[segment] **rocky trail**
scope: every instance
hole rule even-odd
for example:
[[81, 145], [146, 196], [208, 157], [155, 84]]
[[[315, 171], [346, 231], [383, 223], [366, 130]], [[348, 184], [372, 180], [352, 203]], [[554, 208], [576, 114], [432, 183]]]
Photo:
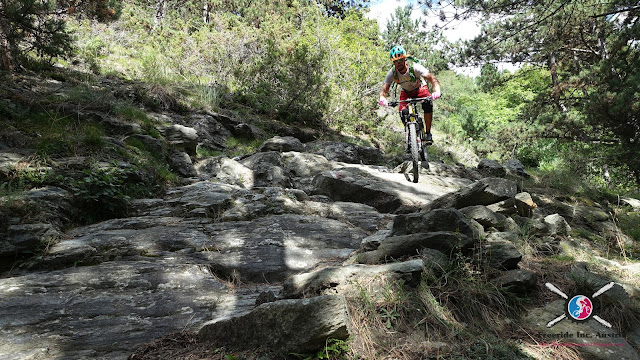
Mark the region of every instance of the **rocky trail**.
[[[265, 142], [257, 153], [243, 158], [212, 157], [193, 164], [188, 157], [182, 165], [185, 185], [171, 189], [164, 198], [135, 200], [129, 216], [63, 231], [55, 224], [70, 211], [72, 193], [53, 187], [25, 191], [23, 198], [48, 210], [46, 220], [31, 224], [11, 223], [1, 248], [7, 253], [52, 238], [61, 238], [29, 269], [16, 267], [0, 280], [0, 359], [126, 359], [141, 345], [175, 332], [197, 332], [200, 340], [232, 348], [249, 349], [263, 346], [285, 352], [315, 351], [328, 338], [348, 338], [350, 327], [342, 289], [353, 279], [365, 279], [381, 275], [414, 284], [426, 270], [445, 261], [457, 252], [480, 248], [484, 259], [502, 274], [494, 280], [503, 286], [518, 286], [528, 291], [539, 287], [539, 273], [518, 268], [522, 257], [514, 245], [519, 226], [526, 224], [540, 238], [540, 247], [557, 254], [571, 247], [570, 228], [580, 223], [605, 232], [610, 226], [610, 216], [599, 207], [574, 206], [548, 196], [526, 192], [513, 179], [526, 175], [521, 168], [490, 163], [474, 168], [432, 162], [415, 185], [400, 167], [394, 169], [379, 165], [381, 156], [378, 150], [349, 144], [321, 142], [303, 144], [294, 137], [276, 137]], [[605, 349], [585, 348], [599, 358], [638, 359], [638, 354], [625, 338], [615, 338], [625, 346]], [[628, 300], [636, 287], [615, 285]], [[21, 157], [4, 150], [3, 162]]]

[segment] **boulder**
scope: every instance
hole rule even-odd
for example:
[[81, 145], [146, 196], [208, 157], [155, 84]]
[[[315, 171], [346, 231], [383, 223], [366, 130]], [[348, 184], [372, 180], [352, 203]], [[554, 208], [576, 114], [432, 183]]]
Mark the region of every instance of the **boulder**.
[[525, 294], [534, 291], [537, 287], [538, 276], [534, 271], [520, 269], [504, 271], [500, 276], [491, 280], [492, 283], [502, 288], [505, 288], [512, 292], [516, 293]]
[[0, 242], [0, 256], [9, 256], [16, 253], [35, 253], [40, 250], [60, 239], [62, 235], [54, 225], [46, 223], [37, 223], [33, 224], [23, 224], [9, 225], [8, 230], [7, 237], [5, 241]]
[[376, 264], [388, 262], [404, 257], [409, 256], [418, 255], [422, 249], [432, 249], [437, 250], [450, 257], [457, 251], [464, 251], [470, 249], [474, 243], [472, 239], [460, 233], [441, 231], [443, 232], [418, 233], [414, 234], [389, 237], [383, 241], [377, 249], [373, 251], [362, 253], [357, 256], [357, 262], [367, 264]]
[[621, 203], [632, 208], [633, 208], [634, 211], [640, 211], [640, 200], [634, 198], [626, 197], [621, 197], [620, 200]]
[[206, 159], [197, 163], [195, 168], [200, 179], [205, 180], [216, 180], [227, 184], [234, 185], [249, 189], [253, 188], [255, 183], [254, 175], [253, 171], [237, 161], [224, 156], [219, 156]]
[[391, 236], [406, 235], [416, 233], [423, 233], [444, 231], [453, 232], [457, 232], [471, 239], [474, 239], [474, 229], [466, 218], [463, 213], [455, 209], [437, 209], [432, 211], [424, 213], [418, 213], [402, 215], [397, 215], [394, 220]]
[[273, 151], [269, 151], [267, 152], [259, 152], [239, 161], [241, 164], [253, 171], [253, 186], [257, 187], [274, 186], [279, 186], [285, 188], [290, 188], [292, 185], [291, 175], [283, 167], [283, 162], [280, 153]]
[[383, 160], [382, 152], [377, 148], [339, 142], [318, 141], [305, 144], [307, 151], [313, 153], [320, 155], [331, 161], [341, 162], [355, 164], [381, 164]]
[[458, 209], [475, 205], [488, 205], [512, 198], [517, 194], [517, 185], [513, 182], [509, 180], [498, 178], [484, 178], [469, 186], [435, 199], [432, 203], [422, 207], [420, 211], [427, 211], [432, 209], [452, 207]]
[[191, 156], [195, 156], [198, 143], [198, 133], [195, 129], [181, 125], [175, 124], [174, 125], [168, 126], [162, 129], [161, 130], [165, 137], [167, 142], [172, 145], [184, 151]]
[[173, 257], [179, 254], [186, 257], [185, 261], [206, 264], [218, 277], [240, 281], [280, 281], [295, 273], [309, 270], [321, 264], [329, 264], [346, 258], [360, 246], [360, 242], [367, 235], [364, 231], [334, 220], [317, 217], [286, 214], [259, 218], [252, 221], [235, 221], [217, 222], [209, 218], [143, 217], [109, 220], [98, 224], [77, 228], [67, 233], [70, 238], [52, 246], [48, 254], [40, 261], [42, 266], [57, 268], [75, 265], [94, 264], [121, 259], [137, 259], [141, 257]]
[[526, 192], [515, 194], [514, 201], [517, 212], [520, 216], [526, 217], [530, 217], [533, 215], [533, 211], [537, 208], [537, 204], [533, 200], [530, 194]]
[[492, 227], [504, 230], [504, 222], [506, 218], [503, 214], [495, 213], [483, 205], [476, 205], [474, 206], [467, 207], [460, 209], [460, 212], [469, 218], [475, 220], [487, 229]]
[[364, 251], [369, 251], [376, 250], [379, 246], [386, 238], [390, 236], [391, 230], [381, 230], [369, 236], [368, 236], [362, 240], [361, 247]]
[[305, 353], [314, 352], [324, 347], [328, 339], [335, 339], [346, 340], [349, 336], [350, 322], [348, 312], [347, 302], [343, 296], [332, 296], [328, 295], [305, 299], [289, 299], [266, 303], [259, 306], [247, 314], [240, 316], [205, 324], [198, 333], [198, 341], [212, 344], [216, 347], [224, 347], [231, 350], [248, 350], [262, 347], [272, 349], [282, 355], [286, 355], [290, 353]]
[[312, 184], [314, 194], [326, 195], [335, 201], [344, 201], [362, 203], [372, 206], [381, 212], [390, 213], [394, 212], [402, 207], [417, 208], [442, 194], [452, 190], [448, 188], [436, 187], [428, 188], [409, 185], [402, 175], [383, 173], [370, 168], [358, 167], [346, 167], [323, 172], [314, 177]]
[[482, 159], [477, 166], [477, 171], [481, 174], [487, 177], [498, 177], [500, 178], [506, 176], [506, 171], [505, 167], [495, 160]]
[[491, 267], [502, 270], [512, 270], [517, 268], [518, 264], [522, 258], [522, 254], [517, 249], [513, 243], [516, 239], [517, 235], [507, 232], [499, 232], [495, 233], [492, 233], [487, 236], [486, 243], [483, 244], [482, 253], [483, 261], [487, 263]]
[[329, 267], [308, 273], [295, 275], [287, 279], [284, 283], [283, 295], [287, 298], [307, 297], [330, 293], [344, 293], [345, 289], [354, 288], [353, 282], [363, 283], [382, 279], [382, 283], [389, 283], [397, 281], [401, 281], [405, 284], [417, 284], [424, 269], [424, 265], [422, 260], [418, 259], [404, 262], [381, 265], [367, 265], [357, 264], [339, 267]]
[[294, 137], [288, 136], [282, 137], [276, 136], [272, 138], [267, 140], [259, 147], [258, 152], [265, 152], [269, 151], [284, 152], [292, 151], [299, 152], [304, 152], [304, 146], [300, 140]]
[[221, 120], [226, 119], [231, 123], [233, 121], [229, 118], [212, 112], [203, 112], [201, 113], [192, 113], [185, 119], [186, 125], [195, 130], [197, 134], [198, 145], [213, 150], [222, 150], [226, 148], [225, 144], [228, 138], [232, 136], [239, 136], [230, 131], [234, 126], [225, 126]]
[[197, 175], [197, 172], [194, 166], [190, 157], [186, 152], [178, 151], [172, 151], [167, 158], [167, 160], [171, 168], [179, 175], [183, 177], [193, 177]]
[[545, 217], [544, 222], [546, 225], [548, 230], [548, 234], [553, 235], [557, 235], [566, 236], [570, 234], [571, 228], [567, 222], [563, 217], [558, 214], [553, 214]]
[[518, 211], [515, 204], [515, 198], [510, 198], [493, 204], [487, 205], [488, 209], [496, 213], [501, 214], [505, 216], [510, 216], [514, 214]]
[[524, 166], [520, 161], [516, 159], [512, 159], [505, 163], [504, 167], [506, 171], [509, 175], [527, 178], [531, 177], [530, 176], [526, 171], [525, 167]]

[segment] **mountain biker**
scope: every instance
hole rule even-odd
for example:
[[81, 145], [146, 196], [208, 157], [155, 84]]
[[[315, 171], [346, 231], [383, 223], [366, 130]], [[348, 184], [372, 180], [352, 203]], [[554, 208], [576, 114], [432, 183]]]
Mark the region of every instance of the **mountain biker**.
[[[384, 107], [388, 106], [388, 102], [385, 97], [394, 81], [402, 88], [400, 95], [400, 100], [405, 100], [409, 98], [428, 97], [430, 94], [434, 100], [440, 98], [441, 94], [439, 82], [434, 75], [430, 73], [425, 67], [418, 63], [410, 62], [407, 58], [407, 54], [405, 50], [402, 46], [394, 46], [390, 51], [390, 59], [394, 65], [388, 72], [379, 95], [379, 105]], [[430, 131], [433, 117], [433, 105], [431, 101], [422, 103], [424, 114], [426, 138], [426, 143], [432, 144], [432, 135]], [[409, 113], [407, 102], [399, 102], [399, 108], [400, 116], [403, 124], [407, 121], [407, 117]], [[431, 94], [428, 87], [423, 80], [425, 80], [431, 84], [434, 92]]]

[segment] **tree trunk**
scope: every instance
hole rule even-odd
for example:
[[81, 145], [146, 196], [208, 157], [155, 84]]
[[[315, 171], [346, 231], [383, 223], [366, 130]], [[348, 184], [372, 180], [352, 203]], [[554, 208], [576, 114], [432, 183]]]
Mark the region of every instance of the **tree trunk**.
[[4, 1], [0, 1], [0, 70], [11, 71], [13, 70], [13, 59], [11, 53], [11, 45], [8, 39], [8, 26], [5, 16], [4, 18], [5, 6]]
[[157, 0], [155, 11], [154, 28], [155, 29], [162, 27], [163, 21], [166, 14], [166, 1], [164, 0]]
[[203, 9], [203, 20], [205, 24], [208, 24], [210, 21], [210, 14], [211, 6], [210, 2], [205, 0], [204, 2]]
[[557, 71], [557, 62], [556, 57], [553, 51], [549, 54], [548, 63], [549, 70], [551, 74], [552, 84], [553, 89], [552, 94], [554, 102], [559, 109], [563, 112], [567, 112], [567, 109], [565, 105], [561, 103], [560, 98], [559, 79]]

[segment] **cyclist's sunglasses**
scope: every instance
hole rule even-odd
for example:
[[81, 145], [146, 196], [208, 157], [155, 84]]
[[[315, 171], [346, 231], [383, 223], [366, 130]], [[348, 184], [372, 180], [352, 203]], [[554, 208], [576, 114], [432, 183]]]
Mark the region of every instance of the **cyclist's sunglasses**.
[[401, 58], [399, 59], [393, 60], [394, 65], [395, 64], [402, 63], [407, 59], [403, 58]]

